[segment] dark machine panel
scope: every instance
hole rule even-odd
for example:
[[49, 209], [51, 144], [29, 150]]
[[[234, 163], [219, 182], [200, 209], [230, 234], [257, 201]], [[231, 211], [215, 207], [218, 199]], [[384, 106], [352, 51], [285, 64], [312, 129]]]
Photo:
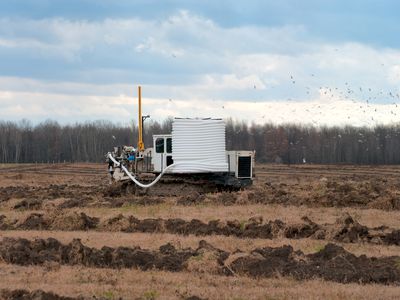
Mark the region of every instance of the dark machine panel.
[[251, 156], [239, 156], [238, 159], [238, 178], [242, 178], [251, 177], [251, 166], [252, 168], [251, 159], [252, 159]]

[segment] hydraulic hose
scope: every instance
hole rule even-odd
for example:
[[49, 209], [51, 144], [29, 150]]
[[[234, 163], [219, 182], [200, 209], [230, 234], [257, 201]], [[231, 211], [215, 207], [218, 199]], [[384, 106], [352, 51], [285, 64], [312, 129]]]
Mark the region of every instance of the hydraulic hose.
[[130, 173], [128, 169], [119, 162], [109, 153], [108, 156], [114, 163], [115, 165], [119, 166], [132, 181], [137, 185], [143, 188], [149, 188], [158, 182], [167, 170], [176, 165], [174, 164], [173, 164], [165, 168], [152, 182], [148, 184], [144, 184], [140, 182]]

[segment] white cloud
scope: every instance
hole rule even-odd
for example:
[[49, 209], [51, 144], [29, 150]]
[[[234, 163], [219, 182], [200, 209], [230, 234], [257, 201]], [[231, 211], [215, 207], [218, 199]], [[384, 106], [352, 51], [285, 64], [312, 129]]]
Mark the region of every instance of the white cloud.
[[388, 81], [393, 84], [398, 85], [400, 84], [400, 65], [395, 65], [391, 67], [390, 68], [388, 74]]
[[[358, 125], [396, 121], [397, 112], [391, 103], [399, 101], [400, 65], [400, 50], [380, 48], [353, 42], [339, 43], [330, 43], [314, 40], [303, 26], [262, 27], [250, 26], [224, 28], [210, 20], [186, 11], [182, 11], [163, 20], [123, 19], [107, 19], [95, 22], [60, 19], [26, 20], [0, 19], [0, 49], [27, 50], [34, 57], [58, 59], [66, 64], [57, 66], [45, 65], [49, 70], [48, 78], [57, 75], [58, 80], [42, 80], [33, 76], [0, 77], [0, 118], [6, 119], [31, 118], [42, 119], [51, 118], [64, 120], [107, 119], [128, 121], [133, 118], [132, 111], [137, 81], [144, 81], [144, 95], [149, 113], [155, 118], [162, 119], [168, 115], [232, 117], [257, 122], [269, 121], [278, 122], [309, 122], [317, 124], [348, 123]], [[15, 56], [15, 65], [22, 64], [29, 70], [29, 62], [23, 62], [24, 56]], [[103, 84], [111, 79], [114, 84]], [[96, 80], [101, 73], [102, 82]]]
[[202, 86], [205, 86], [210, 89], [233, 89], [246, 90], [252, 87], [261, 89], [265, 89], [265, 86], [261, 79], [256, 75], [250, 75], [239, 78], [236, 74], [227, 74], [225, 75], [217, 75], [219, 76], [211, 75], [206, 75], [204, 82], [200, 82]]
[[[272, 122], [277, 124], [288, 123], [296, 123], [314, 125], [342, 125], [349, 124], [357, 126], [373, 126], [398, 122], [400, 114], [400, 107], [395, 104], [373, 104], [352, 100], [344, 100], [338, 95], [325, 94], [326, 90], [322, 89], [318, 97], [309, 101], [271, 101], [255, 102], [208, 100], [204, 99], [196, 100], [172, 99], [143, 97], [143, 112], [151, 115], [152, 119], [162, 120], [169, 116], [184, 117], [218, 117], [252, 121], [257, 123]], [[126, 123], [136, 119], [137, 109], [137, 101], [136, 97], [124, 95], [111, 95], [110, 91], [108, 96], [94, 95], [70, 95], [50, 93], [31, 93], [27, 92], [3, 91], [0, 95], [0, 99], [9, 100], [0, 102], [0, 119], [17, 119], [28, 118], [36, 121], [49, 118], [63, 122], [79, 120], [88, 120], [107, 119], [115, 122]], [[116, 87], [111, 85], [105, 88], [112, 90]]]

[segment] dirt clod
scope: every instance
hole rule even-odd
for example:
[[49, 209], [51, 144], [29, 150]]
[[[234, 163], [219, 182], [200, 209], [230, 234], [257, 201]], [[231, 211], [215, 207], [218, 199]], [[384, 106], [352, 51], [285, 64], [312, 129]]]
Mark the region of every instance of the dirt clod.
[[28, 209], [26, 210], [33, 209], [40, 209], [42, 206], [43, 200], [37, 199], [28, 198], [28, 199], [21, 200], [21, 201], [14, 205], [13, 209]]
[[84, 300], [84, 298], [82, 297], [75, 298], [69, 297], [60, 296], [54, 293], [50, 292], [46, 292], [42, 290], [29, 291], [27, 290], [20, 289], [16, 290], [0, 290], [0, 298], [4, 300]]
[[96, 228], [99, 222], [99, 218], [87, 216], [85, 213], [69, 212], [71, 213], [65, 213], [57, 214], [51, 223], [50, 228], [53, 230], [86, 230]]
[[18, 229], [23, 229], [28, 230], [26, 229], [33, 230], [45, 230], [49, 228], [49, 225], [43, 214], [37, 213], [33, 213], [29, 215], [18, 225]]
[[78, 238], [65, 245], [52, 238], [31, 241], [24, 239], [3, 238], [0, 242], [0, 259], [7, 263], [21, 265], [81, 265], [87, 267], [114, 268], [138, 268], [143, 270], [158, 269], [177, 272], [185, 270], [228, 275], [248, 275], [254, 277], [290, 276], [296, 279], [301, 280], [316, 278], [343, 283], [364, 283], [400, 284], [400, 269], [398, 268], [399, 256], [389, 257], [370, 258], [363, 255], [357, 256], [347, 251], [342, 247], [334, 244], [328, 244], [320, 251], [307, 255], [299, 251], [294, 251], [292, 247], [288, 245], [274, 248], [269, 247], [259, 248], [249, 252], [236, 251], [231, 253], [219, 249], [204, 241], [200, 241], [197, 249], [177, 249], [171, 244], [162, 245], [158, 251], [142, 249], [138, 247], [133, 248], [123, 247], [113, 248], [105, 246], [100, 249], [84, 246]]
[[341, 216], [332, 224], [318, 224], [306, 217], [302, 217], [302, 223], [288, 224], [280, 220], [265, 221], [260, 217], [253, 217], [247, 220], [228, 220], [224, 221], [212, 220], [207, 223], [197, 219], [193, 219], [189, 221], [178, 218], [166, 219], [159, 218], [155, 219], [150, 218], [141, 220], [131, 215], [127, 216], [121, 214], [102, 220], [96, 217], [91, 217], [82, 212], [64, 212], [57, 210], [50, 213], [33, 213], [20, 220], [8, 220], [6, 216], [0, 216], [0, 230], [11, 230], [15, 229], [32, 230], [60, 230], [64, 231], [91, 230], [122, 232], [165, 233], [202, 236], [215, 235], [233, 236], [243, 238], [254, 238], [271, 239], [284, 236], [291, 239], [312, 238], [321, 240], [336, 241], [348, 243], [356, 243], [360, 242], [377, 244], [400, 245], [400, 230], [383, 226], [374, 228], [369, 228], [359, 223], [348, 214]]
[[352, 254], [341, 247], [334, 244], [327, 244], [323, 250], [313, 254], [305, 255], [300, 251], [294, 251], [291, 246], [284, 246], [276, 248], [260, 248], [253, 251], [251, 256], [247, 256], [241, 257], [235, 260], [230, 264], [230, 268], [237, 274], [246, 274], [255, 277], [268, 277], [281, 275], [282, 276], [291, 276], [299, 280], [315, 278], [321, 278], [326, 280], [344, 283], [356, 282], [357, 283], [378, 283], [387, 284], [400, 282], [400, 272], [395, 263], [398, 257], [376, 258], [369, 258], [363, 255], [358, 257]]
[[83, 245], [79, 239], [75, 239], [68, 244], [64, 245], [52, 238], [45, 239], [37, 239], [33, 241], [22, 239], [4, 238], [0, 244], [0, 258], [9, 263], [21, 265], [44, 265], [53, 262], [65, 265], [82, 265], [88, 267], [129, 268], [138, 268], [144, 270], [152, 269], [153, 268], [171, 271], [180, 271], [184, 268], [184, 264], [187, 259], [195, 254], [194, 250], [166, 251], [163, 247], [163, 251], [154, 251], [142, 249], [140, 247], [132, 248], [125, 247], [111, 248], [106, 246], [100, 249], [90, 248]]

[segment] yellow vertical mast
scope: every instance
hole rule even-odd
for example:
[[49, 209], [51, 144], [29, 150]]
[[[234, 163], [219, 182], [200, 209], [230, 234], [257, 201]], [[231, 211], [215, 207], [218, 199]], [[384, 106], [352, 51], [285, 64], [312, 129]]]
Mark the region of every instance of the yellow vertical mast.
[[143, 135], [143, 123], [142, 119], [141, 100], [141, 86], [138, 86], [138, 132], [138, 149], [139, 151], [143, 151], [145, 147], [144, 148]]

